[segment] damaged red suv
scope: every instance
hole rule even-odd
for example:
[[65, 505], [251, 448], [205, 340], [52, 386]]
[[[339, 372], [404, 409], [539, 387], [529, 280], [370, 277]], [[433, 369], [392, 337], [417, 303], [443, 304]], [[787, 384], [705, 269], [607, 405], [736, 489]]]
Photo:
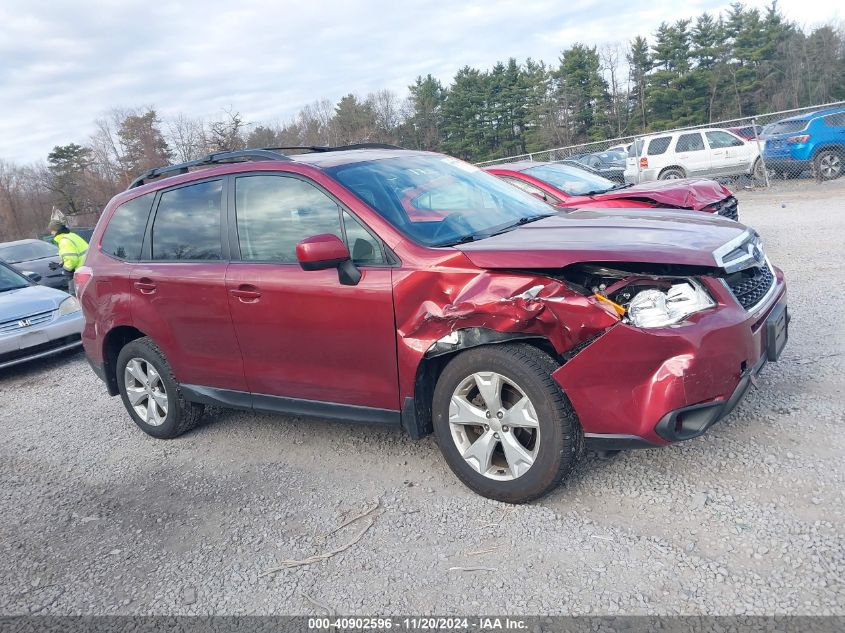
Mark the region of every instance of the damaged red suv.
[[433, 153], [358, 146], [352, 149], [322, 148], [292, 157], [269, 149], [232, 152], [147, 172], [108, 204], [93, 236], [86, 266], [75, 274], [86, 323], [83, 338], [88, 359], [112, 395], [120, 395], [133, 421], [152, 437], [173, 438], [196, 426], [205, 404], [401, 427], [415, 439], [433, 432], [445, 458], [459, 479], [481, 495], [509, 502], [526, 502], [548, 492], [568, 474], [587, 445], [603, 449], [661, 446], [698, 436], [733, 409], [764, 364], [777, 359], [787, 339], [786, 292], [782, 272], [771, 266], [754, 231], [714, 215], [662, 210], [558, 210], [462, 161]]
[[676, 208], [714, 213], [733, 220], [739, 220], [737, 200], [725, 186], [713, 180], [703, 179], [681, 179], [656, 181], [633, 185], [615, 183], [599, 175], [573, 165], [564, 163], [523, 161], [484, 168], [489, 172], [517, 187], [555, 206], [564, 208]]

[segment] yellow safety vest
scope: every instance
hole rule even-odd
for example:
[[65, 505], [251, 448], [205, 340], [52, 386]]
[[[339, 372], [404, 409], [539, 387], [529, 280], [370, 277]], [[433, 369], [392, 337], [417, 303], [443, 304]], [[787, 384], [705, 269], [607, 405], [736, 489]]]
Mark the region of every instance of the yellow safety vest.
[[61, 234], [57, 234], [54, 239], [58, 246], [59, 255], [62, 260], [64, 269], [71, 273], [84, 264], [85, 259], [88, 249], [88, 243], [80, 236], [71, 232]]

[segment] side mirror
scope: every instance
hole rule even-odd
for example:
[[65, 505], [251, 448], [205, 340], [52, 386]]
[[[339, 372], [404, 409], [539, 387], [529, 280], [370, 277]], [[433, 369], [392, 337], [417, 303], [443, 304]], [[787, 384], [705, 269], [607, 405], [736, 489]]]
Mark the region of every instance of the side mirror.
[[296, 256], [302, 269], [308, 271], [322, 270], [332, 268], [337, 268], [340, 283], [344, 285], [357, 285], [361, 278], [361, 273], [351, 260], [349, 250], [342, 240], [333, 234], [319, 234], [300, 241], [296, 246]]
[[38, 273], [29, 271], [25, 271], [23, 274], [34, 283], [38, 283], [42, 280], [42, 276]]

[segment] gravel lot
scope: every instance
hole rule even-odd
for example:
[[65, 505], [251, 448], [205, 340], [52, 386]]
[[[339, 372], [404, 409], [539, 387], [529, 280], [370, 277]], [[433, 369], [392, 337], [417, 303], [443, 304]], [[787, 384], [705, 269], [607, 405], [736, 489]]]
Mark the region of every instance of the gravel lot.
[[[740, 192], [742, 219], [760, 231], [771, 259], [786, 271], [790, 286], [791, 338], [781, 362], [767, 366], [760, 382], [734, 414], [703, 437], [668, 449], [626, 452], [605, 460], [591, 454], [567, 483], [534, 505], [514, 507], [477, 497], [459, 483], [445, 465], [432, 438], [414, 443], [397, 431], [221, 410], [210, 411], [205, 425], [177, 441], [156, 441], [135, 428], [118, 398], [109, 398], [79, 353], [0, 373], [0, 614], [325, 614], [324, 608], [348, 614], [676, 614], [845, 614], [845, 428], [843, 379], [845, 268], [842, 251], [845, 228], [845, 179], [829, 183], [786, 183], [772, 192]], [[260, 575], [285, 559], [301, 559], [349, 544], [372, 522], [372, 527], [350, 548], [326, 561]], [[379, 509], [331, 535], [326, 533], [380, 499]]]

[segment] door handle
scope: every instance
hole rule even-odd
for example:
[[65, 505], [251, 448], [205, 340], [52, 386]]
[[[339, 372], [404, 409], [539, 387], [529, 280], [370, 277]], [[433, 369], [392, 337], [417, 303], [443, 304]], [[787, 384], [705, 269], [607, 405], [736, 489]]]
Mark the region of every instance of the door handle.
[[156, 290], [156, 285], [151, 279], [147, 278], [142, 278], [134, 283], [134, 287], [139, 290], [143, 294], [153, 294]]
[[231, 289], [230, 293], [240, 301], [244, 303], [255, 303], [260, 299], [261, 295], [260, 291], [254, 286], [247, 284], [242, 284], [236, 289]]

